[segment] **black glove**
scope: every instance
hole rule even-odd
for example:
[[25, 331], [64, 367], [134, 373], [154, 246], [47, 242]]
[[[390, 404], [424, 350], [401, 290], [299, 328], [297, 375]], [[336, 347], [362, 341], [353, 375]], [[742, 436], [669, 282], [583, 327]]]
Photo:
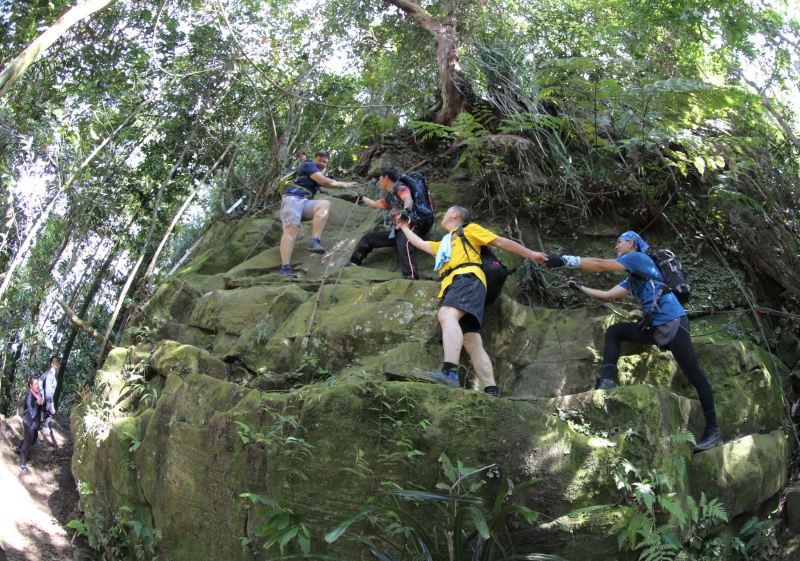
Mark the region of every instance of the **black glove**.
[[398, 221], [406, 223], [411, 223], [412, 219], [412, 213], [413, 213], [412, 209], [407, 208], [403, 208], [398, 214]]
[[577, 290], [581, 290], [583, 283], [577, 279], [573, 277], [571, 277], [567, 279], [566, 284], [567, 282], [567, 287], [573, 289]]
[[563, 267], [564, 265], [561, 255], [546, 255], [546, 260], [544, 264], [545, 268], [549, 269], [553, 269]]

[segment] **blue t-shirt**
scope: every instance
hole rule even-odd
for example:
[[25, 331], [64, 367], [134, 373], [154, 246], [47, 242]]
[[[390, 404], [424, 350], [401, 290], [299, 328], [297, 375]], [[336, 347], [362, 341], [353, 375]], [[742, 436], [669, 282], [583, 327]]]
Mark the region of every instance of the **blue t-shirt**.
[[[653, 305], [655, 294], [661, 285], [651, 278], [663, 281], [663, 277], [653, 259], [643, 253], [634, 251], [615, 259], [625, 266], [632, 275], [619, 285], [630, 292], [640, 301], [644, 313], [648, 312]], [[658, 304], [653, 311], [653, 326], [662, 325], [672, 320], [687, 315], [674, 294], [665, 287], [664, 292]]]
[[283, 194], [311, 199], [315, 196], [320, 189], [321, 185], [314, 181], [310, 176], [316, 173], [321, 173], [312, 160], [307, 160], [299, 167], [296, 174], [295, 185], [289, 186], [285, 190]]

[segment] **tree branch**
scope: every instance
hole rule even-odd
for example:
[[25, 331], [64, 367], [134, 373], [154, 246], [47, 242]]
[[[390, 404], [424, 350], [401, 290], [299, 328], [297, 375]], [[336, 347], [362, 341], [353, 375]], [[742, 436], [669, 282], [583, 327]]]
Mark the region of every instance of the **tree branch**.
[[[59, 297], [55, 297], [56, 302], [61, 306], [70, 321], [77, 327], [102, 344], [104, 343], [104, 339], [102, 335], [85, 322], [79, 318], [71, 308]], [[108, 349], [112, 348], [111, 342], [106, 342]]]

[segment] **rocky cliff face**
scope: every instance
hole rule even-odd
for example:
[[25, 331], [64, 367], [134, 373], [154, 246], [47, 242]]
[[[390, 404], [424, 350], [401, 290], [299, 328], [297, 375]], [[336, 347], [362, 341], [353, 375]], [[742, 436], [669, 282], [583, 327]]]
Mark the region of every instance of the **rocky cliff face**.
[[[437, 281], [404, 281], [392, 267], [393, 251], [378, 250], [363, 267], [342, 268], [359, 237], [373, 227], [377, 213], [332, 196], [332, 215], [322, 242], [329, 251], [321, 257], [303, 251], [310, 227], [305, 222], [292, 261], [299, 280], [279, 277], [280, 222], [276, 214], [212, 226], [190, 264], [162, 285], [135, 321], [139, 330], [109, 355], [93, 390], [73, 412], [74, 474], [93, 493], [84, 497], [86, 510], [107, 521], [124, 507], [159, 539], [159, 560], [248, 559], [279, 556], [277, 546], [265, 551], [258, 530], [265, 523], [242, 493], [281, 499], [312, 532], [312, 552], [356, 558], [371, 556], [364, 546], [342, 539], [328, 546], [322, 537], [368, 502], [383, 482], [433, 491], [442, 479], [441, 454], [474, 467], [496, 466], [473, 477], [487, 482], [475, 492], [491, 506], [501, 479], [542, 481], [517, 492], [509, 500], [544, 514], [537, 525], [509, 518], [509, 536], [519, 540], [517, 552], [546, 552], [568, 559], [624, 559], [608, 529], [621, 517], [617, 507], [598, 515], [562, 516], [578, 508], [621, 502], [612, 472], [626, 458], [642, 469], [658, 468], [671, 450], [666, 437], [685, 427], [699, 436], [704, 423], [696, 394], [667, 352], [632, 345], [625, 347], [617, 391], [589, 392], [598, 373], [605, 328], [617, 319], [604, 308], [556, 309], [528, 307], [505, 295], [489, 309], [483, 333], [503, 397], [499, 400], [471, 390], [475, 380], [466, 370], [459, 390], [414, 381], [414, 371], [438, 368], [442, 359], [437, 320]], [[789, 451], [780, 386], [786, 368], [756, 346], [718, 329], [731, 317], [722, 313], [692, 331], [712, 333], [694, 338], [698, 354], [714, 387], [725, 445], [693, 457], [678, 492], [720, 498], [730, 518], [753, 511], [782, 488]], [[432, 186], [440, 210], [456, 200], [457, 186], [446, 182]], [[612, 244], [617, 232], [608, 226], [570, 244]], [[431, 259], [420, 255], [421, 270], [431, 270]]]

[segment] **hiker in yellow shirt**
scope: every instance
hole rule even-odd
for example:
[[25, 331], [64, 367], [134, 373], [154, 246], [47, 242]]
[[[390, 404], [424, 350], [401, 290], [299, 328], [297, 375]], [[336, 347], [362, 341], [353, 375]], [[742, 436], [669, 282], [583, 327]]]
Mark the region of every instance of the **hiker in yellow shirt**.
[[480, 332], [486, 295], [486, 279], [481, 267], [480, 249], [484, 246], [492, 246], [542, 264], [547, 259], [544, 253], [531, 251], [518, 243], [496, 235], [477, 224], [470, 223], [471, 211], [466, 207], [455, 205], [448, 209], [441, 221], [442, 226], [450, 232], [439, 242], [423, 240], [410, 230], [407, 223], [398, 218], [398, 224], [412, 245], [436, 257], [434, 270], [440, 274], [441, 286], [438, 297], [443, 300], [437, 316], [442, 329], [444, 360], [442, 370], [426, 374], [436, 381], [454, 388], [458, 388], [457, 368], [462, 346], [466, 349], [476, 374], [484, 387], [484, 392], [499, 397], [490, 358], [484, 349]]

